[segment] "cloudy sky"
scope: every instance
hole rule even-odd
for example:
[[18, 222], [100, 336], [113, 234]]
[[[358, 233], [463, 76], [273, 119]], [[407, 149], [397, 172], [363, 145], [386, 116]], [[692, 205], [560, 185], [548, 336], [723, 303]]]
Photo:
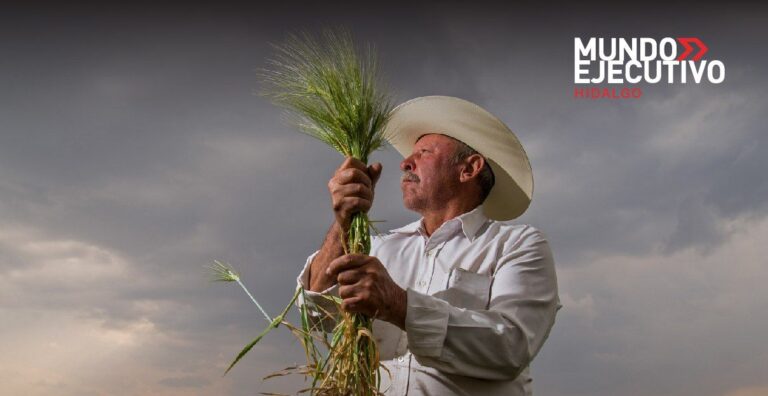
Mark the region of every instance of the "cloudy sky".
[[[459, 96], [486, 107], [515, 129], [531, 157], [536, 183], [533, 205], [519, 220], [544, 230], [554, 250], [563, 305], [553, 332], [533, 366], [534, 387], [538, 395], [648, 395], [756, 396], [768, 394], [768, 310], [768, 177], [768, 133], [765, 126], [768, 59], [762, 50], [768, 31], [768, 8], [729, 3], [715, 6], [664, 5], [548, 7], [422, 3], [330, 4], [285, 5], [117, 5], [4, 7], [0, 14], [0, 395], [251, 395], [261, 391], [295, 392], [297, 379], [261, 381], [262, 376], [301, 361], [300, 347], [284, 332], [274, 332], [225, 378], [221, 376], [229, 361], [265, 325], [255, 308], [234, 285], [209, 284], [203, 266], [215, 259], [231, 262], [269, 312], [277, 313], [290, 297], [304, 258], [318, 247], [332, 216], [325, 184], [342, 157], [283, 122], [279, 111], [259, 95], [257, 72], [272, 53], [269, 43], [282, 41], [289, 33], [342, 25], [378, 47], [386, 80], [397, 101], [433, 94]], [[699, 37], [711, 48], [706, 58], [723, 60], [727, 72], [724, 84], [645, 85], [643, 98], [635, 100], [573, 99], [573, 37], [583, 37]], [[385, 166], [372, 214], [392, 229], [418, 217], [402, 207], [397, 183], [399, 156], [391, 148], [373, 156]]]

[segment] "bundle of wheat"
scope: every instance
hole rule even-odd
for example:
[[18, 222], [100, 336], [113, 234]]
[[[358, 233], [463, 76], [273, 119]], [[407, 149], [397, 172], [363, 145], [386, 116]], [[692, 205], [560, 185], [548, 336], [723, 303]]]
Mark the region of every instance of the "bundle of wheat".
[[[285, 44], [275, 46], [277, 54], [263, 74], [268, 89], [266, 94], [275, 103], [287, 109], [302, 131], [324, 142], [346, 157], [353, 157], [367, 164], [370, 154], [384, 145], [387, 140], [383, 132], [392, 108], [390, 99], [380, 88], [374, 51], [368, 47], [364, 57], [359, 56], [349, 33], [342, 31], [326, 31], [319, 41], [306, 34], [290, 37]], [[306, 390], [319, 395], [379, 395], [380, 378], [378, 350], [372, 334], [372, 319], [363, 315], [347, 313], [340, 309], [325, 314], [334, 316], [335, 324], [330, 340], [325, 336], [318, 336], [308, 306], [300, 306], [301, 327], [296, 327], [285, 321], [285, 315], [303, 291], [299, 288], [282, 314], [273, 319], [268, 316], [239, 280], [239, 275], [227, 265], [217, 262], [212, 268], [216, 280], [238, 282], [270, 322], [269, 326], [239, 354], [229, 367], [227, 372], [268, 332], [282, 324], [291, 330], [301, 341], [307, 357], [307, 366], [293, 367], [275, 375], [282, 375], [289, 372], [299, 372], [312, 378], [312, 386]], [[345, 252], [369, 254], [371, 241], [370, 236], [371, 222], [366, 213], [358, 213], [353, 216], [349, 229], [345, 230], [346, 240], [342, 242]], [[328, 297], [340, 308], [340, 299]], [[318, 343], [326, 347], [328, 353], [322, 353]]]

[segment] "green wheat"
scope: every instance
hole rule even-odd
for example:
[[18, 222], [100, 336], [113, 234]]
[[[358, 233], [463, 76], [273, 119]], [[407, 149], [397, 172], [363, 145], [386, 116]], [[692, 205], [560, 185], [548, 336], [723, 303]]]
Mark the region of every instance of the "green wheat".
[[[326, 30], [319, 40], [308, 34], [292, 35], [283, 45], [275, 45], [276, 55], [261, 75], [268, 88], [265, 93], [274, 103], [288, 110], [293, 122], [305, 133], [322, 141], [346, 157], [353, 157], [367, 164], [370, 154], [384, 145], [388, 139], [383, 132], [392, 108], [390, 97], [381, 89], [374, 51], [369, 45], [361, 56], [348, 32]], [[237, 274], [230, 266], [217, 262], [211, 267], [215, 280], [238, 283], [268, 320], [270, 325], [244, 348], [228, 368], [227, 372], [257, 343], [271, 330], [282, 324], [298, 338], [305, 352], [308, 365], [290, 367], [266, 378], [298, 372], [313, 379], [311, 386], [303, 391], [318, 395], [349, 396], [371, 396], [380, 394], [379, 352], [372, 334], [373, 319], [363, 315], [347, 313], [340, 309], [341, 301], [338, 297], [327, 296], [337, 307], [336, 312], [321, 312], [323, 319], [312, 318], [312, 313], [322, 309], [299, 304], [300, 327], [294, 326], [284, 319], [291, 306], [305, 292], [298, 287], [289, 305], [273, 320], [245, 287]], [[372, 224], [366, 213], [356, 213], [342, 241], [346, 253], [369, 254], [371, 245], [370, 231]], [[318, 328], [318, 323], [329, 317], [335, 324], [330, 336]], [[324, 355], [321, 347], [328, 351]]]

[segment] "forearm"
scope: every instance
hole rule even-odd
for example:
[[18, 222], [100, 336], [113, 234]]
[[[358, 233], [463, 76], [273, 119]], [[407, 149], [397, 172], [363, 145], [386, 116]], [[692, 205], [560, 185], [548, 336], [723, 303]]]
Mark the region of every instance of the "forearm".
[[440, 299], [411, 292], [408, 297], [415, 299], [410, 302], [406, 326], [410, 349], [420, 363], [448, 373], [493, 380], [507, 380], [515, 378], [532, 360], [541, 344], [546, 338], [553, 323], [556, 306], [556, 301], [534, 301], [518, 302], [497, 310], [468, 310], [455, 307]]
[[335, 284], [336, 280], [326, 274], [326, 269], [331, 262], [344, 254], [344, 249], [342, 243], [342, 232], [341, 228], [335, 220], [328, 231], [321, 247], [318, 253], [313, 260], [310, 266], [309, 277], [309, 290], [319, 292], [327, 289]]
[[331, 299], [338, 299], [338, 284], [334, 284], [316, 291], [311, 289], [310, 284], [310, 274], [313, 263], [320, 253], [320, 249], [309, 256], [305, 262], [304, 266], [297, 279], [297, 283], [303, 290], [296, 302], [297, 307], [307, 310], [309, 322], [311, 328], [328, 332], [332, 332], [336, 324], [335, 317], [338, 311], [337, 303]]

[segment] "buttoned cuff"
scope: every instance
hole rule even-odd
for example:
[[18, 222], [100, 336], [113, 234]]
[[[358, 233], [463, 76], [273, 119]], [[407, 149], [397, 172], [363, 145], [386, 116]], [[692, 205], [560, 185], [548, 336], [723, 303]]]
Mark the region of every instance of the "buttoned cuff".
[[324, 317], [337, 314], [337, 307], [335, 303], [328, 298], [338, 297], [338, 283], [320, 292], [317, 292], [309, 290], [309, 278], [310, 268], [312, 261], [319, 252], [318, 250], [307, 258], [305, 265], [297, 279], [297, 284], [303, 289], [303, 293], [300, 294], [297, 300], [297, 306], [306, 305], [310, 308], [310, 315], [317, 317]]
[[435, 297], [422, 294], [407, 288], [407, 307], [405, 323], [405, 328], [408, 339], [408, 347], [414, 355], [430, 357], [440, 357], [446, 336], [449, 317], [449, 310], [446, 302]]

